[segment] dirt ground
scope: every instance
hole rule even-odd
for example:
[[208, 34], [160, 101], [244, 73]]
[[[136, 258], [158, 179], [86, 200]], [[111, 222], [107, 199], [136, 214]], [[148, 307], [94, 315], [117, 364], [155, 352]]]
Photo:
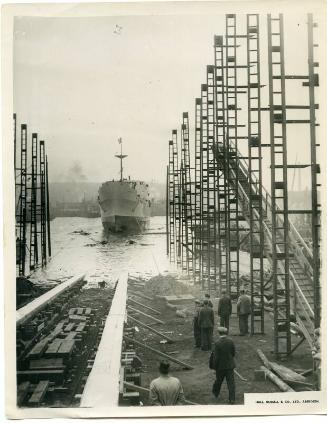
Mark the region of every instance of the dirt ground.
[[[160, 316], [155, 316], [165, 322], [165, 325], [157, 324], [152, 325], [156, 330], [160, 331], [173, 339], [173, 343], [160, 344], [160, 337], [140, 327], [136, 335], [136, 339], [150, 346], [168, 354], [194, 367], [194, 370], [185, 370], [179, 364], [171, 363], [171, 374], [179, 378], [182, 384], [186, 399], [199, 404], [228, 404], [228, 392], [226, 382], [224, 382], [218, 401], [213, 395], [211, 391], [215, 376], [214, 371], [209, 369], [208, 365], [210, 353], [194, 347], [193, 328], [192, 324], [193, 318], [194, 304], [193, 300], [184, 303], [179, 307], [188, 309], [187, 318], [176, 317], [176, 312], [166, 305], [166, 300], [154, 296], [153, 301], [138, 299], [144, 304], [160, 311]], [[269, 381], [254, 381], [254, 370], [259, 369], [262, 364], [256, 351], [259, 347], [270, 361], [276, 361], [272, 353], [273, 345], [273, 324], [271, 316], [266, 312], [265, 321], [265, 335], [239, 336], [238, 323], [236, 312], [236, 304], [234, 303], [230, 326], [230, 336], [236, 345], [236, 369], [247, 381], [243, 381], [235, 374], [236, 394], [236, 404], [244, 404], [244, 393], [260, 393], [279, 392], [279, 388]], [[137, 353], [143, 362], [142, 386], [149, 388], [150, 381], [158, 376], [158, 365], [161, 357], [143, 348], [136, 346]], [[280, 364], [293, 369], [309, 369], [312, 365], [311, 353], [308, 344], [304, 342], [289, 358]], [[210, 298], [214, 304], [215, 319], [218, 324], [217, 307], [218, 299]], [[136, 317], [148, 324], [152, 321], [143, 316]], [[141, 394], [141, 400], [145, 405], [148, 401], [147, 395]], [[214, 341], [218, 339], [217, 324], [214, 330]], [[149, 286], [144, 286], [143, 293], [150, 294]], [[158, 277], [157, 283], [161, 285], [160, 293], [162, 296], [162, 282]], [[297, 343], [299, 338], [294, 337], [293, 344]], [[196, 291], [192, 286], [192, 294], [196, 296]], [[203, 293], [199, 293], [198, 298], [203, 298]], [[312, 384], [312, 379], [308, 378], [308, 382]], [[170, 280], [168, 288], [171, 284]]]

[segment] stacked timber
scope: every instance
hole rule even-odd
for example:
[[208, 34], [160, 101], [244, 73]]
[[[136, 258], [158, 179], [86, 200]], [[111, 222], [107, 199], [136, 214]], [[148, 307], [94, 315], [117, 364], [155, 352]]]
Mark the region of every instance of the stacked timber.
[[51, 386], [61, 389], [64, 382], [69, 368], [72, 366], [72, 358], [77, 350], [76, 345], [82, 338], [87, 331], [93, 316], [91, 308], [79, 307], [81, 308], [70, 309], [66, 318], [57, 323], [53, 330], [48, 334], [39, 340], [30, 350], [25, 357], [23, 369], [17, 372], [18, 390], [17, 405], [40, 406], [44, 401]]

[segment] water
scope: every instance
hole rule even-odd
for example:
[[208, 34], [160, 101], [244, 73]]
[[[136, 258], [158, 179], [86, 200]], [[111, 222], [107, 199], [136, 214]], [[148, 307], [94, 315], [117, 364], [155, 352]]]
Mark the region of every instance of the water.
[[85, 273], [88, 286], [97, 286], [99, 281], [104, 281], [111, 285], [115, 283], [121, 271], [126, 270], [132, 275], [146, 279], [156, 275], [171, 272], [176, 272], [176, 268], [170, 264], [166, 252], [165, 216], [151, 217], [149, 229], [145, 233], [132, 235], [120, 235], [111, 234], [107, 236], [103, 230], [100, 218], [90, 218], [67, 217], [57, 218], [51, 222], [52, 246], [52, 256], [47, 266], [43, 269], [39, 269], [29, 278], [36, 283], [51, 283], [56, 284], [78, 274]]
[[[84, 273], [88, 282], [86, 287], [97, 287], [99, 281], [104, 281], [110, 285], [114, 284], [122, 271], [127, 271], [132, 276], [148, 279], [153, 276], [160, 274], [173, 273], [178, 277], [182, 276], [181, 270], [169, 262], [166, 252], [165, 215], [150, 218], [150, 226], [146, 233], [130, 235], [113, 234], [105, 235], [100, 218], [60, 217], [51, 222], [52, 256], [45, 269], [39, 269], [31, 275], [30, 279], [37, 284], [51, 284], [55, 285], [71, 277]], [[248, 253], [240, 251], [240, 275], [249, 273], [250, 266]], [[266, 262], [264, 267], [268, 267]]]

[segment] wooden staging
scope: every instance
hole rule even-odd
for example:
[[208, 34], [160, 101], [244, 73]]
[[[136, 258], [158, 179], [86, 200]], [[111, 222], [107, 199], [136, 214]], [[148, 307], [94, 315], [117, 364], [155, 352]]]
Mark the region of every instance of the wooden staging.
[[85, 274], [84, 274], [71, 278], [55, 287], [39, 297], [36, 298], [25, 306], [16, 311], [16, 325], [24, 324], [23, 323], [30, 318], [44, 307], [56, 299], [60, 295], [67, 290], [71, 288], [78, 283], [84, 280]]
[[120, 275], [113, 300], [111, 306], [104, 328], [102, 336], [95, 359], [91, 372], [87, 380], [82, 396], [80, 407], [86, 407], [101, 408], [114, 406], [118, 406], [119, 394], [119, 382], [121, 362], [121, 354], [123, 331], [125, 318], [126, 308], [128, 273], [126, 271]]

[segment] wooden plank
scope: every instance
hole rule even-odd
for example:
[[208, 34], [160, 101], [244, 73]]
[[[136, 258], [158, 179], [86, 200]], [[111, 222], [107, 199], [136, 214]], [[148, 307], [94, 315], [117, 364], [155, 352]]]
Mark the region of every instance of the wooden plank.
[[[141, 298], [146, 299], [150, 301], [152, 301], [155, 299], [153, 298], [152, 298], [143, 294], [141, 294], [141, 293], [137, 291], [133, 291], [131, 290], [132, 295], [137, 296]], [[130, 289], [129, 290], [130, 292]]]
[[267, 368], [264, 366], [260, 366], [260, 369], [265, 371], [268, 378], [276, 385], [277, 385], [282, 392], [293, 392], [295, 391], [284, 382], [280, 379], [272, 372]]
[[43, 369], [43, 370], [52, 369], [61, 369], [65, 368], [62, 358], [45, 358], [43, 359], [31, 360], [29, 364], [29, 366], [30, 370]]
[[69, 313], [69, 315], [74, 315], [76, 312], [77, 308], [70, 308]]
[[21, 381], [25, 381], [27, 380], [31, 382], [37, 382], [37, 383], [41, 380], [47, 380], [54, 381], [60, 383], [63, 381], [64, 370], [62, 369], [54, 370], [33, 370], [21, 371], [17, 371], [17, 378], [19, 382]]
[[123, 329], [125, 320], [126, 306], [127, 283], [128, 275], [126, 271], [120, 275], [107, 319], [104, 327], [102, 336], [95, 359], [91, 372], [87, 380], [83, 393], [80, 406], [85, 407], [101, 408], [118, 406], [119, 396], [119, 374]]
[[87, 316], [79, 315], [70, 315], [69, 317], [69, 321], [72, 323], [76, 323], [85, 322], [87, 318], [85, 317]]
[[18, 385], [17, 396], [17, 405], [20, 406], [21, 406], [25, 399], [29, 391], [30, 385], [31, 385], [29, 381], [27, 381]]
[[264, 354], [261, 349], [257, 349], [257, 353], [259, 356], [259, 357], [263, 363], [263, 364], [267, 369], [271, 369], [270, 363], [269, 361]]
[[65, 323], [66, 322], [62, 321], [58, 323], [55, 328], [55, 331], [59, 331], [60, 329], [60, 332], [63, 328], [65, 324]]
[[66, 281], [55, 287], [39, 297], [38, 297], [29, 303], [25, 306], [21, 308], [16, 311], [16, 325], [18, 326], [22, 324], [31, 318], [42, 309], [47, 306], [51, 303], [60, 295], [64, 292], [74, 287], [75, 285], [84, 280], [85, 274], [81, 274]]
[[86, 324], [85, 323], [81, 323], [77, 326], [76, 331], [77, 332], [82, 332], [85, 328]]
[[123, 366], [121, 366], [119, 372], [119, 393], [120, 395], [123, 394], [124, 390], [124, 379], [125, 367]]
[[192, 370], [194, 367], [171, 356], [158, 350], [143, 343], [125, 335], [124, 334], [123, 338], [128, 341], [140, 346], [145, 349], [147, 349], [167, 359], [168, 360], [176, 363], [187, 369]]
[[273, 371], [283, 380], [292, 380], [300, 382], [306, 382], [306, 378], [305, 377], [286, 367], [281, 365], [274, 362], [270, 362], [270, 365]]
[[156, 318], [143, 312], [130, 306], [127, 306], [127, 309], [131, 310], [139, 314], [143, 315], [156, 322], [162, 324], [166, 323], [164, 322], [163, 321]]
[[32, 349], [28, 354], [29, 359], [30, 358], [33, 357], [37, 357], [41, 356], [46, 349], [49, 343], [49, 339], [48, 338], [44, 338], [44, 339], [38, 342]]
[[91, 308], [86, 308], [85, 311], [84, 315], [85, 314], [86, 315], [90, 315], [92, 310]]
[[74, 340], [75, 336], [76, 338], [77, 332], [71, 332], [66, 336], [65, 340], [68, 341]]
[[154, 314], [159, 315], [161, 314], [158, 310], [154, 309], [139, 302], [130, 298], [128, 298], [128, 301], [135, 304], [145, 308], [146, 309], [152, 311]]
[[302, 372], [301, 373], [302, 376], [306, 376], [311, 374], [313, 373], [313, 369], [308, 369]]
[[62, 342], [63, 342], [62, 340], [57, 338], [51, 343], [45, 353], [45, 355], [48, 355], [57, 353], [58, 349], [59, 349]]
[[77, 313], [75, 314], [82, 315], [84, 310], [84, 309], [80, 307], [77, 308]]
[[47, 380], [43, 381], [40, 381], [37, 385], [31, 397], [28, 402], [30, 406], [31, 405], [39, 405], [41, 401], [42, 401], [46, 394], [49, 386], [49, 381]]
[[70, 323], [67, 325], [66, 326], [64, 330], [64, 332], [68, 332], [72, 331], [75, 325], [75, 323]]
[[146, 324], [140, 321], [129, 315], [128, 314], [127, 318], [133, 321], [137, 324], [145, 328], [154, 333], [162, 338], [167, 340], [168, 342], [173, 343], [174, 341], [170, 338], [164, 334], [163, 334]]
[[283, 379], [285, 380], [283, 381], [292, 387], [296, 389], [307, 390], [314, 390], [314, 385], [310, 383], [306, 382], [303, 382], [292, 380]]
[[75, 345], [75, 341], [73, 340], [63, 340], [63, 341], [60, 346], [57, 353], [59, 355], [69, 355], [71, 354], [73, 350]]

